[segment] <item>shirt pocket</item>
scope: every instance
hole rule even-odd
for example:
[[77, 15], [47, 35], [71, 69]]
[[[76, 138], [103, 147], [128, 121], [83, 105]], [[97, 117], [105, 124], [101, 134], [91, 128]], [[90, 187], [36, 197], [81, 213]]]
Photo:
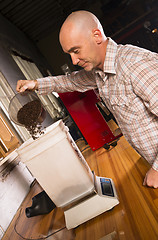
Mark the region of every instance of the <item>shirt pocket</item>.
[[135, 102], [135, 98], [129, 95], [130, 96], [123, 95], [119, 95], [121, 96], [115, 96], [111, 97], [111, 100], [110, 100], [112, 108], [115, 113], [116, 118], [120, 120], [124, 123], [130, 123], [136, 120], [138, 115], [137, 107]]

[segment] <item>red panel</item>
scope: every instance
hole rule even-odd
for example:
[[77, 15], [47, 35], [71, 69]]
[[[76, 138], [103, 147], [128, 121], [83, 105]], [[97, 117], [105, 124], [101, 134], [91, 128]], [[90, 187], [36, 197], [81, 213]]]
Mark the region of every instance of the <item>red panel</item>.
[[91, 90], [84, 93], [76, 92], [59, 93], [59, 95], [65, 106], [78, 127], [91, 148], [93, 150], [95, 150], [101, 147], [105, 144], [110, 142], [118, 138], [118, 135], [116, 138], [111, 131], [102, 115], [96, 106], [96, 103], [100, 101], [93, 90]]

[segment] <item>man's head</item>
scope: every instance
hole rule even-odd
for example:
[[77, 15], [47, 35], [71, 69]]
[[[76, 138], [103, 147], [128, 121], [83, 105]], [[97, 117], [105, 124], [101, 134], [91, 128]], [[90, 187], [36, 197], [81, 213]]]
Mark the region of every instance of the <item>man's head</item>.
[[91, 71], [94, 67], [95, 68], [103, 69], [103, 65], [105, 57], [106, 48], [107, 40], [102, 27], [99, 21], [96, 16], [89, 12], [85, 11], [78, 11], [70, 14], [62, 25], [59, 36], [60, 43], [62, 47], [64, 52], [70, 54], [73, 64], [82, 67], [87, 71]]

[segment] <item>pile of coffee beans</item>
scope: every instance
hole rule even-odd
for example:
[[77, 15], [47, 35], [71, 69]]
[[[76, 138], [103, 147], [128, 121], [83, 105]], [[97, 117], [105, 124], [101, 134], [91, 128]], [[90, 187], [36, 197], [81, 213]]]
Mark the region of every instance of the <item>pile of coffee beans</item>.
[[40, 135], [44, 133], [41, 129], [42, 129], [42, 126], [40, 122], [39, 121], [39, 117], [41, 113], [42, 110], [41, 103], [39, 100], [34, 100], [27, 103], [21, 108], [19, 110], [17, 114], [17, 119], [20, 124], [24, 125], [31, 135], [34, 140], [38, 138]]

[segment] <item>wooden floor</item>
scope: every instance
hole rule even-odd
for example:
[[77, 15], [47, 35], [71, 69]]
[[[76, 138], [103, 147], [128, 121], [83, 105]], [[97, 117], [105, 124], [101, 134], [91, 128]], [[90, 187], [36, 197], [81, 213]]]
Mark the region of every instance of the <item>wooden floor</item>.
[[[72, 230], [67, 230], [65, 227], [65, 222], [63, 212], [61, 209], [55, 209], [50, 213], [46, 215], [29, 218], [25, 217], [25, 208], [32, 205], [32, 197], [43, 190], [42, 189], [37, 182], [32, 186], [28, 195], [21, 206], [2, 240], [43, 239], [50, 235], [47, 239], [52, 240], [132, 240], [158, 240], [158, 189], [149, 188], [142, 185], [143, 179], [147, 171], [150, 167], [147, 162], [138, 155], [130, 146], [127, 142], [124, 137], [121, 137], [116, 147], [109, 150], [108, 151], [102, 148], [94, 152], [88, 147], [86, 147], [82, 139], [78, 140], [77, 144], [81, 150], [89, 165], [96, 175], [101, 176], [109, 177], [113, 179], [119, 198], [120, 203], [113, 209], [102, 214]], [[53, 236], [52, 233], [56, 233]], [[17, 232], [21, 235], [20, 237]]]

